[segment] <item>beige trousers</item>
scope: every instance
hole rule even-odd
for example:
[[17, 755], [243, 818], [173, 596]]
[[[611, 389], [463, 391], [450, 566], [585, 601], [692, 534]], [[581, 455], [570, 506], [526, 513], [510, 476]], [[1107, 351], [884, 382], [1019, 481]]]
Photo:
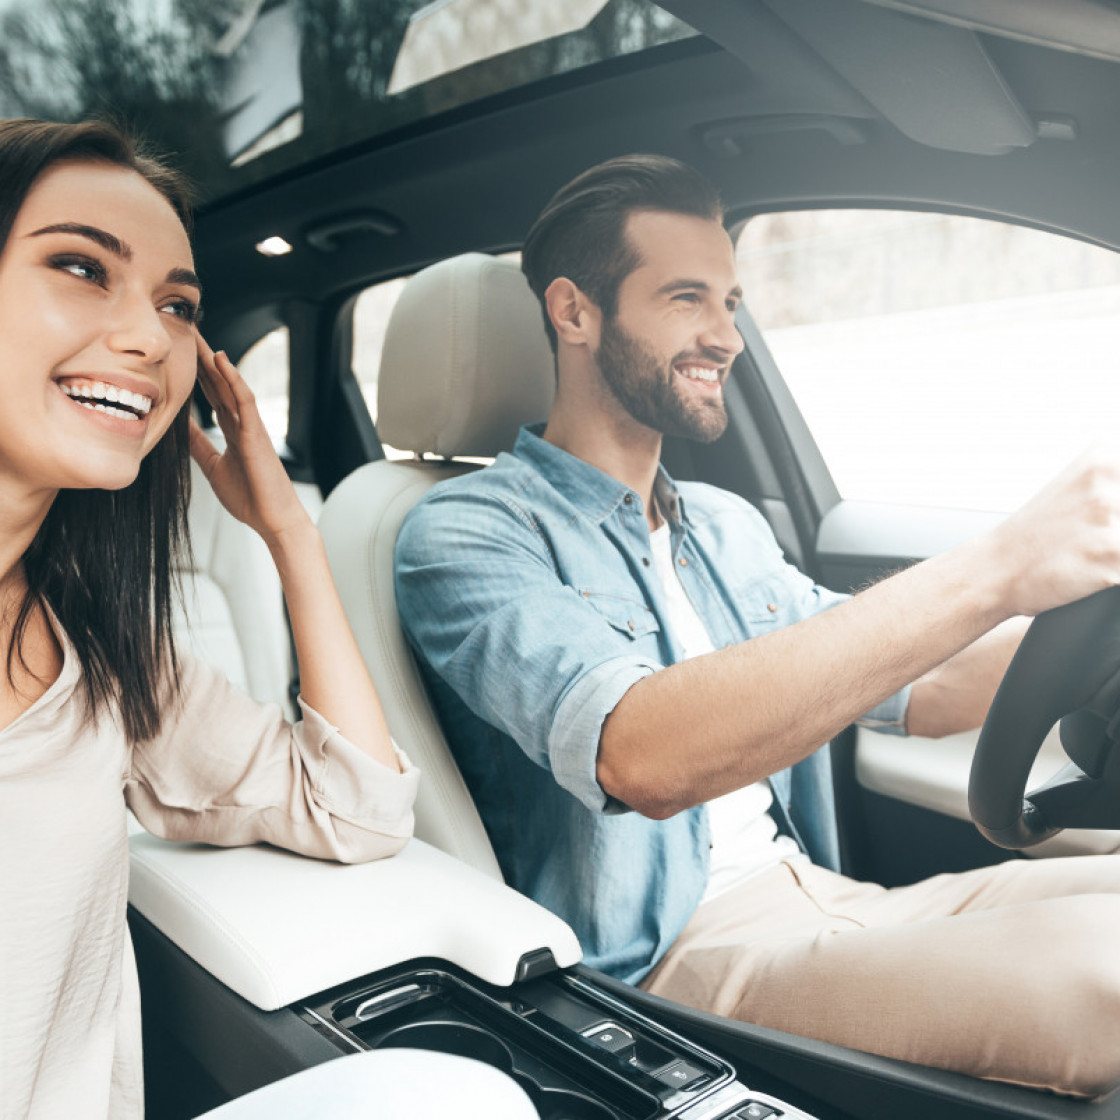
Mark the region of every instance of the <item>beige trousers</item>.
[[1120, 855], [1018, 861], [891, 889], [849, 879], [803, 861], [784, 864], [703, 905], [642, 986], [650, 992], [718, 1014], [894, 1058], [1078, 1096], [1097, 1096], [1120, 1081]]

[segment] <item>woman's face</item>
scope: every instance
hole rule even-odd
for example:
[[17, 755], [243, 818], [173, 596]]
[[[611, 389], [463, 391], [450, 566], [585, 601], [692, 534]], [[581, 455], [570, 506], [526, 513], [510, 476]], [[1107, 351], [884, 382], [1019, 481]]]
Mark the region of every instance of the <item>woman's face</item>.
[[0, 260], [0, 479], [33, 492], [66, 488], [121, 488], [135, 480], [142, 458], [156, 445], [188, 398], [196, 372], [196, 318], [200, 294], [187, 235], [171, 205], [139, 173], [109, 164], [67, 161], [52, 165], [35, 183], [21, 207]]

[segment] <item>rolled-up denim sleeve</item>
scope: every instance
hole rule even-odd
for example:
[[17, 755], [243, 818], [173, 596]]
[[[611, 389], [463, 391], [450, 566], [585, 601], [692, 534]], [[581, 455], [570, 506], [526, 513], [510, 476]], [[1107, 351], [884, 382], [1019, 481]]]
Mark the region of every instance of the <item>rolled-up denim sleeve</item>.
[[498, 497], [465, 491], [431, 495], [409, 514], [398, 539], [395, 558], [396, 597], [404, 631], [416, 652], [477, 716], [513, 739], [531, 760], [552, 772], [557, 782], [593, 811], [616, 812], [625, 808], [605, 794], [595, 777], [601, 725], [625, 692], [639, 679], [663, 667], [635, 650], [582, 595], [562, 582], [551, 559], [548, 544], [528, 513]]
[[[596, 768], [597, 748], [604, 721], [624, 695], [639, 679], [652, 673], [655, 667], [634, 657], [622, 657], [598, 665], [576, 681], [561, 700], [549, 735], [548, 752], [553, 773], [558, 783], [591, 809], [607, 813], [627, 811], [628, 806], [605, 793], [597, 780]], [[595, 743], [596, 752], [589, 752], [586, 748], [589, 743]]]
[[908, 734], [906, 720], [912, 687], [908, 685], [872, 709], [857, 721], [859, 726], [887, 734], [904, 735]]

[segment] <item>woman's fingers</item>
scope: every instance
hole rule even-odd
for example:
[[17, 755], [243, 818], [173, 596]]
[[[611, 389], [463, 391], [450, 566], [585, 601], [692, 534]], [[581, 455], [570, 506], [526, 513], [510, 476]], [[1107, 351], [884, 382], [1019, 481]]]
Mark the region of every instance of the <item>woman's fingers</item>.
[[239, 410], [236, 398], [229, 380], [215, 360], [211, 364], [209, 368], [204, 368], [204, 390], [209, 386], [215, 408], [223, 410], [234, 420], [239, 419]]
[[254, 395], [237, 368], [228, 357], [224, 351], [219, 351], [215, 356], [215, 366], [216, 374], [221, 378], [223, 386], [229, 396], [234, 414], [241, 420], [242, 408], [246, 406], [255, 406], [255, 399]]
[[235, 420], [239, 419], [239, 410], [235, 394], [228, 371], [233, 370], [234, 379], [240, 380], [235, 368], [223, 352], [220, 357], [212, 350], [201, 334], [196, 332], [198, 354], [199, 358], [198, 371], [199, 380], [206, 398], [218, 414], [220, 423], [223, 411]]

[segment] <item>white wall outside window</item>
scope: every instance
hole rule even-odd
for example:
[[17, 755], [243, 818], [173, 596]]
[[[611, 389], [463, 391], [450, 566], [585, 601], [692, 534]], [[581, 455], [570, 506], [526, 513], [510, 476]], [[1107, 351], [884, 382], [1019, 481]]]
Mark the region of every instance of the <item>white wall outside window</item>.
[[790, 212], [751, 219], [738, 237], [736, 252], [745, 299], [824, 456], [843, 498], [915, 505], [1004, 510], [1015, 508], [1095, 439], [1120, 441], [1120, 255], [1072, 239], [1003, 223], [941, 214], [852, 210]]
[[288, 426], [290, 365], [289, 360], [289, 333], [287, 327], [279, 327], [266, 334], [247, 351], [238, 364], [241, 374], [254, 393], [264, 424], [274, 444], [279, 445], [285, 440]]

